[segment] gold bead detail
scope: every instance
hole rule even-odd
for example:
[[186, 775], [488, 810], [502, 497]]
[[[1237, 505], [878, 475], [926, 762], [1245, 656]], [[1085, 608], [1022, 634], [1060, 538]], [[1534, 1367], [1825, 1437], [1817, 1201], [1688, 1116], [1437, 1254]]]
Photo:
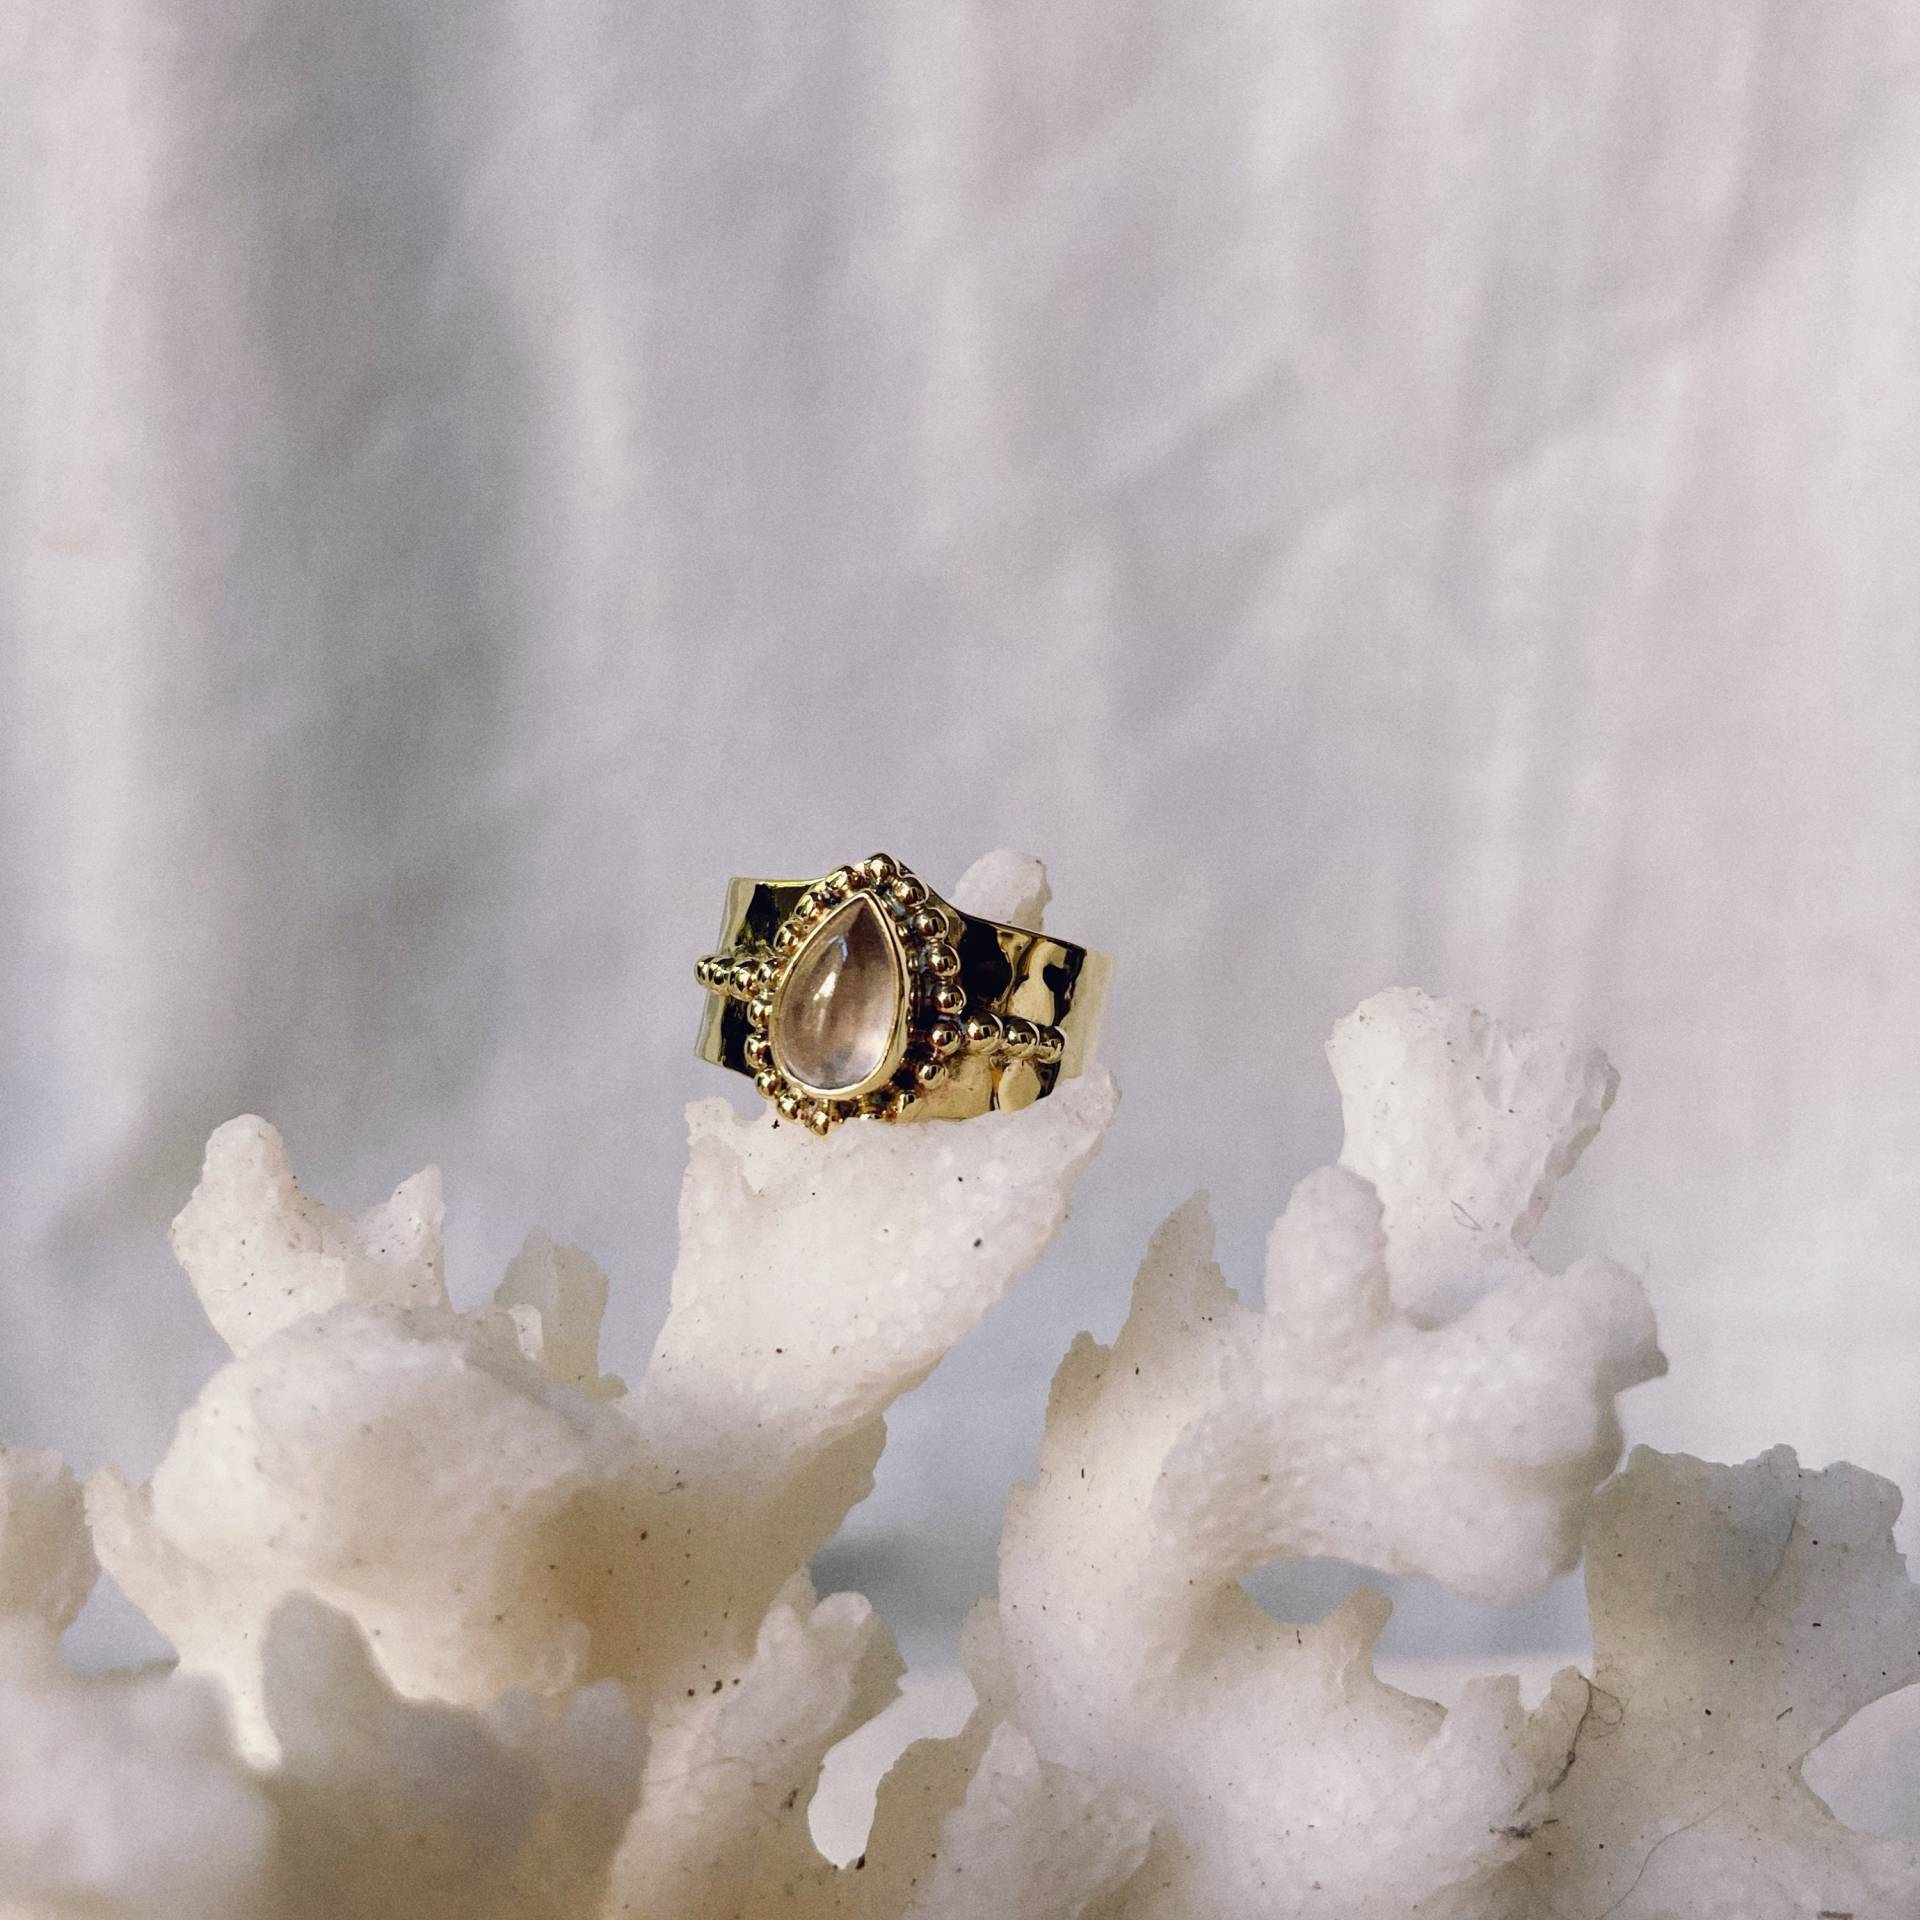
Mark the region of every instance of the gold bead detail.
[[875, 886], [884, 886], [894, 877], [898, 869], [891, 857], [883, 853], [876, 853], [863, 862], [865, 875]]
[[959, 1049], [963, 1042], [964, 1036], [958, 1024], [950, 1019], [941, 1018], [928, 1027], [927, 1043], [936, 1054], [947, 1055]]
[[782, 1082], [782, 1076], [771, 1068], [765, 1068], [755, 1074], [754, 1083], [757, 1090], [764, 1096], [771, 1099], [777, 1096]]
[[960, 957], [952, 947], [943, 943], [930, 946], [926, 951], [925, 962], [928, 971], [938, 978], [952, 978], [958, 975], [961, 966]]
[[927, 899], [927, 890], [923, 883], [911, 875], [903, 874], [893, 882], [890, 890], [893, 898], [903, 907], [911, 909], [921, 906]]
[[938, 1086], [946, 1078], [947, 1068], [938, 1060], [922, 1060], [913, 1069], [915, 1082], [924, 1089], [931, 1089]]
[[952, 1016], [960, 1014], [965, 1009], [965, 992], [953, 984], [943, 982], [935, 990], [932, 996], [932, 1003], [937, 1012], [943, 1015]]
[[977, 1049], [983, 1049], [999, 1046], [1003, 1033], [1002, 1024], [998, 1017], [990, 1013], [980, 1013], [969, 1017], [965, 1023], [965, 1034], [969, 1045]]
[[1026, 1054], [1034, 1049], [1038, 1036], [1033, 1024], [1025, 1019], [1011, 1018], [1004, 1023], [1003, 1045], [1008, 1053], [1017, 1056]]

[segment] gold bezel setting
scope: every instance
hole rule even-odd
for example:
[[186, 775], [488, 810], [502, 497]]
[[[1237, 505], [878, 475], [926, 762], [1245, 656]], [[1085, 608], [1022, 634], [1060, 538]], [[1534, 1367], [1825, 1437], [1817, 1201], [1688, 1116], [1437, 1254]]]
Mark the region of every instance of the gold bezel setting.
[[[706, 990], [743, 1005], [748, 1029], [740, 1056], [757, 1089], [788, 1120], [824, 1137], [846, 1118], [905, 1120], [935, 1099], [963, 1055], [982, 1054], [999, 1063], [1024, 1058], [1051, 1065], [1060, 1062], [1066, 1042], [1057, 1026], [970, 1009], [958, 944], [967, 920], [899, 860], [879, 852], [806, 884], [767, 940], [740, 939], [731, 950], [702, 957], [695, 965], [695, 977]], [[843, 1090], [810, 1086], [783, 1068], [774, 1043], [781, 998], [815, 935], [851, 901], [864, 896], [878, 909], [902, 976], [889, 1043], [882, 1060], [863, 1080]]]

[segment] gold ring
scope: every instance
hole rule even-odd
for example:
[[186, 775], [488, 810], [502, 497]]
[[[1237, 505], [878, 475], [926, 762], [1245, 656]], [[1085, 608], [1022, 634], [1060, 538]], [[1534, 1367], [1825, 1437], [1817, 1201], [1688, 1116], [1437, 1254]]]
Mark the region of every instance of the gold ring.
[[843, 1119], [955, 1119], [1033, 1103], [1083, 1066], [1092, 1049], [1108, 968], [1104, 957], [1043, 934], [965, 914], [942, 899], [895, 858], [879, 853], [810, 881], [732, 879], [718, 951], [696, 962], [696, 979], [709, 992], [696, 1051], [704, 1059], [747, 1075], [782, 1116], [823, 1136]]

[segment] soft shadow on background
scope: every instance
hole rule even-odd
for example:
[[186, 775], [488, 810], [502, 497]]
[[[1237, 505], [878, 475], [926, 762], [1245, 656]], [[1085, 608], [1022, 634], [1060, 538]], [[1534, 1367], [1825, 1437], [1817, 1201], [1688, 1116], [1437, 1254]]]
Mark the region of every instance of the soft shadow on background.
[[[446, 1169], [455, 1294], [480, 1296], [532, 1224], [592, 1249], [615, 1278], [607, 1364], [636, 1375], [665, 1302], [685, 1099], [726, 1091], [692, 1060], [693, 980], [731, 872], [808, 873], [885, 845], [940, 882], [989, 845], [1028, 846], [1054, 865], [1056, 927], [1118, 956], [1108, 1049], [1127, 1103], [1050, 1260], [896, 1417], [881, 1482], [824, 1569], [873, 1592], [916, 1657], [939, 1658], [991, 1568], [1004, 1489], [1032, 1464], [1049, 1372], [1077, 1327], [1111, 1333], [1150, 1226], [1197, 1185], [1212, 1189], [1228, 1274], [1247, 1288], [1290, 1181], [1338, 1149], [1324, 1030], [1366, 992], [1411, 980], [1522, 1022], [1572, 1021], [1615, 1055], [1625, 1092], [1543, 1237], [1554, 1258], [1600, 1247], [1647, 1272], [1674, 1373], [1628, 1402], [1634, 1436], [1733, 1459], [1780, 1438], [1920, 1484], [1920, 999], [1920, 358], [1920, 18], [1904, 0], [1789, 7], [1074, 0], [1051, 6], [636, 7], [584, 0], [28, 0], [0, 17], [0, 1181], [10, 1245], [0, 1345], [6, 1435], [144, 1474], [216, 1354], [162, 1240], [212, 1125], [250, 1108], [280, 1124], [312, 1189], [360, 1207], [429, 1159]], [[1578, 1641], [1571, 1588], [1511, 1618], [1414, 1595], [1396, 1632], [1455, 1652]], [[1345, 1576], [1321, 1568], [1268, 1599], [1323, 1611]]]

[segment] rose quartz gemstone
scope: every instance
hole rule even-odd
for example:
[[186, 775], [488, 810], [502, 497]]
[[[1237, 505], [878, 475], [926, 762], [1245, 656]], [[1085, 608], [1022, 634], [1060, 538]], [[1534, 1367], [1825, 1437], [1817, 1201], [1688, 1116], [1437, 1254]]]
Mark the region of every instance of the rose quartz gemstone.
[[857, 1087], [884, 1064], [892, 1041], [905, 984], [895, 944], [873, 899], [861, 893], [835, 910], [803, 945], [779, 994], [771, 1025], [775, 1062], [788, 1077], [817, 1092], [831, 1094]]

